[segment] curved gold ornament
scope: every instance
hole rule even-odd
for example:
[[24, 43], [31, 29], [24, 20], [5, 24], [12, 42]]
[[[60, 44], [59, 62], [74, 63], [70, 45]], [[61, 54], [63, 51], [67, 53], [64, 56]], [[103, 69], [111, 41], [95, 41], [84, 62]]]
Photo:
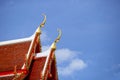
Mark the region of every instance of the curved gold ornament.
[[37, 33], [41, 33], [41, 27], [45, 27], [44, 26], [46, 22], [46, 15], [45, 14], [41, 14], [45, 17], [44, 18], [42, 22], [39, 27], [38, 27], [36, 31]]
[[52, 49], [56, 49], [56, 43], [59, 42], [60, 38], [61, 38], [62, 32], [59, 28], [58, 30], [58, 36], [52, 44], [51, 47]]
[[45, 14], [41, 14], [45, 17], [44, 18], [41, 24], [40, 23], [40, 27], [44, 27], [44, 26], [46, 22], [46, 15]]
[[61, 29], [58, 29], [58, 36], [55, 40], [54, 42], [56, 43], [59, 42], [59, 41], [61, 37], [62, 33]]

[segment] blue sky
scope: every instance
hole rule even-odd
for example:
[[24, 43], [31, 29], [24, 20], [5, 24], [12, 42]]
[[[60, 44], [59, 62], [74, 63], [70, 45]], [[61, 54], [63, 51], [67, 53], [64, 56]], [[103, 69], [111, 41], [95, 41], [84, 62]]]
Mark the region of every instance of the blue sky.
[[42, 37], [42, 42], [43, 48], [45, 48], [53, 42], [57, 35], [57, 28], [63, 29], [62, 30], [63, 35], [61, 39], [57, 46], [57, 52], [56, 50], [57, 60], [58, 64], [57, 62], [59, 76], [59, 80], [120, 80], [120, 1], [118, 0], [1, 0], [0, 3], [0, 41], [2, 41], [21, 38], [28, 37], [32, 35], [40, 23], [43, 19], [42, 13], [46, 14], [47, 16], [47, 21], [45, 27], [42, 29], [43, 33], [41, 37]]

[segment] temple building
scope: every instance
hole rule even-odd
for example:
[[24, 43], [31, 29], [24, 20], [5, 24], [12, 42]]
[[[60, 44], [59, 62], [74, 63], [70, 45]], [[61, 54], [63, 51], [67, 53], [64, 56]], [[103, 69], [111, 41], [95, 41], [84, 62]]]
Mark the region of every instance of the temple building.
[[58, 30], [59, 33], [57, 38], [53, 42], [49, 48], [49, 49], [43, 52], [42, 51], [42, 46], [40, 42], [41, 28], [42, 27], [43, 27], [46, 21], [46, 17], [44, 14], [44, 19], [43, 21], [32, 36], [25, 38], [13, 40], [6, 41], [0, 42], [0, 80], [58, 80], [58, 76], [57, 69], [55, 53], [56, 48], [56, 44], [59, 40], [61, 36], [61, 30]]

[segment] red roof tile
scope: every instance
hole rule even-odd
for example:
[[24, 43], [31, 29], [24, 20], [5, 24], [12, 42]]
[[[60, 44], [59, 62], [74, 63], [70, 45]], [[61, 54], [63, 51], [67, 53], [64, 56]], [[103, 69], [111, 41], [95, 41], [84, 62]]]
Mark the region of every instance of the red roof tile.
[[19, 43], [6, 45], [0, 46], [0, 72], [7, 71], [9, 71], [14, 70], [14, 66], [17, 65], [17, 69], [21, 69], [21, 66], [22, 68], [24, 61], [25, 63], [25, 57], [28, 51], [31, 41], [27, 41], [25, 42]]

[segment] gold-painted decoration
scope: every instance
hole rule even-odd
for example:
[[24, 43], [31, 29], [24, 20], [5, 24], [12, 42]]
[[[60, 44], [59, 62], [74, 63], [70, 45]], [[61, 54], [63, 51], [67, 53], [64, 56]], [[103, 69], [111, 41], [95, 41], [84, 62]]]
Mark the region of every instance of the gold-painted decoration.
[[44, 18], [42, 22], [39, 27], [38, 27], [36, 31], [37, 33], [41, 33], [41, 27], [45, 27], [44, 26], [46, 22], [46, 15], [45, 14], [41, 14], [45, 17]]
[[54, 42], [56, 43], [59, 42], [59, 41], [61, 37], [62, 33], [61, 29], [58, 29], [58, 36], [55, 40]]
[[52, 44], [51, 47], [52, 49], [56, 49], [56, 43], [59, 42], [60, 38], [61, 38], [62, 32], [59, 28], [58, 30], [58, 36]]
[[[41, 26], [42, 28], [45, 24], [46, 20], [46, 15], [45, 14], [41, 14], [45, 17], [44, 18], [42, 22], [36, 30], [34, 35], [34, 39], [35, 37], [36, 35], [40, 35], [41, 33]], [[30, 54], [32, 52], [28, 52], [28, 54], [26, 56], [26, 61], [25, 66], [28, 70], [29, 68], [29, 64], [27, 64], [32, 62], [30, 62], [31, 60], [29, 62]], [[41, 41], [39, 40], [40, 38], [40, 36], [38, 36], [37, 39], [37, 41]], [[33, 41], [35, 40], [33, 40], [31, 44], [33, 45]]]
[[[11, 80], [23, 80], [22, 77], [22, 75], [25, 73], [22, 72], [14, 76], [15, 77]], [[23, 76], [23, 78], [24, 78], [24, 77]]]
[[18, 80], [19, 76], [20, 77], [18, 73], [17, 72], [17, 65], [15, 65], [14, 68], [14, 78], [11, 80]]
[[14, 74], [17, 75], [17, 65], [15, 65], [14, 68]]
[[43, 21], [40, 25], [40, 27], [44, 27], [44, 26], [46, 22], [46, 15], [45, 14], [41, 14], [44, 16], [44, 20]]
[[40, 33], [41, 31], [39, 26], [36, 31], [36, 33]]

